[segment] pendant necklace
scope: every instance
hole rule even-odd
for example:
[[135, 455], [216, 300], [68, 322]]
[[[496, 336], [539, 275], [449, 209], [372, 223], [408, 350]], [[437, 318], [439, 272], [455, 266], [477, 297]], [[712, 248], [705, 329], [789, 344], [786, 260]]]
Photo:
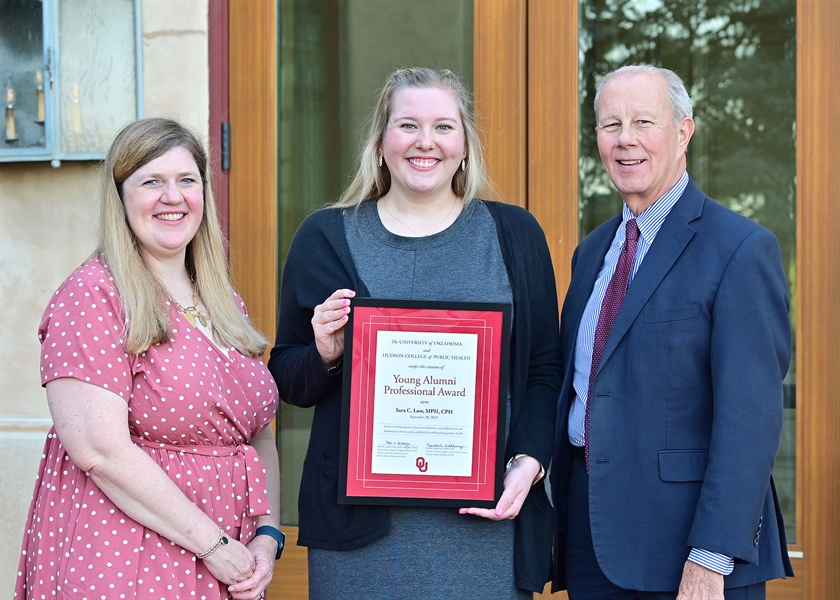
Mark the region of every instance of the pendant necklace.
[[399, 223], [406, 227], [418, 237], [424, 237], [432, 235], [437, 232], [438, 229], [443, 223], [452, 213], [457, 203], [457, 198], [453, 203], [450, 209], [442, 219], [426, 234], [422, 234], [418, 232], [405, 222], [395, 216], [388, 207], [387, 201], [382, 203], [389, 216]]
[[170, 297], [180, 311], [186, 318], [193, 327], [196, 327], [196, 320], [204, 327], [207, 327], [209, 322], [209, 316], [202, 313], [198, 307], [198, 301], [195, 290], [193, 288], [193, 305], [188, 307], [184, 307], [170, 295]]

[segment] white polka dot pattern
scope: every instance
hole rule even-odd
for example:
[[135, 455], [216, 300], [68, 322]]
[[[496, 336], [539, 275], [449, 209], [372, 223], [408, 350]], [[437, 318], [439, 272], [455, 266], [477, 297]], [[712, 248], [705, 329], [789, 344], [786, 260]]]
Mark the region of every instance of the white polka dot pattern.
[[[128, 402], [130, 431], [135, 442], [154, 458], [180, 489], [234, 538], [246, 543], [254, 536], [256, 517], [269, 512], [264, 463], [248, 442], [271, 422], [279, 406], [276, 385], [260, 358], [246, 357], [231, 347], [224, 353], [171, 306], [172, 338], [168, 343], [155, 345], [140, 355], [128, 355], [123, 348], [124, 316], [116, 289], [102, 258], [93, 258], [77, 269], [56, 292], [46, 310], [39, 331], [42, 346], [41, 365], [42, 385], [56, 378], [71, 377], [112, 391]], [[16, 599], [64, 598], [69, 599], [228, 599], [227, 591], [190, 552], [138, 524], [118, 509], [87, 475], [74, 466], [53, 429], [48, 434], [25, 531], [15, 594]]]

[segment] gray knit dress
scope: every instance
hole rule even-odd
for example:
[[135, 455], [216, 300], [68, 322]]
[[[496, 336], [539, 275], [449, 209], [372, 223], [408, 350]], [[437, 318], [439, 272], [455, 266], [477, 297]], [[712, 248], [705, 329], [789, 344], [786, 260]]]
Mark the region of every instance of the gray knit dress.
[[[471, 600], [493, 600], [532, 599], [532, 594], [515, 588], [513, 563], [514, 521], [496, 522], [469, 515], [460, 515], [457, 508], [391, 507], [391, 530], [387, 536], [369, 545], [350, 551], [309, 550], [309, 585], [311, 600]], [[445, 230], [427, 237], [413, 238], [398, 236], [385, 229], [378, 216], [375, 201], [345, 212], [345, 230], [354, 263], [373, 298], [512, 303], [512, 292], [500, 249], [494, 220], [481, 200], [468, 203], [455, 222]]]

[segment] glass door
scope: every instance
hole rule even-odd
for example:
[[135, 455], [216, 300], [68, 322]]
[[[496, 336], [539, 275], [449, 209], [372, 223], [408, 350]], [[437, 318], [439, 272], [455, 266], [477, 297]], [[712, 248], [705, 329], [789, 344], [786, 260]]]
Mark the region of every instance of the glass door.
[[[460, 76], [470, 90], [473, 86], [473, 1], [433, 0], [421, 3], [404, 0], [287, 0], [279, 3], [279, 71], [278, 75], [279, 133], [278, 263], [281, 270], [294, 233], [303, 219], [313, 210], [335, 200], [354, 173], [361, 138], [379, 90], [389, 73], [398, 67], [419, 66], [450, 69]], [[297, 501], [303, 461], [307, 447], [313, 410], [281, 404], [278, 434], [282, 476], [282, 524], [298, 524]]]
[[[680, 0], [582, 0], [580, 7], [580, 198], [580, 239], [620, 210], [620, 201], [601, 165], [594, 132], [593, 94], [601, 75], [624, 64], [651, 64], [673, 69], [683, 78], [693, 102], [696, 130], [688, 149], [688, 172], [709, 196], [770, 229], [780, 242], [792, 297], [792, 325], [796, 324], [796, 0], [741, 2], [714, 0], [702, 3], [687, 3]], [[788, 544], [797, 544], [796, 475], [796, 348], [784, 386], [784, 429], [774, 477], [784, 515]]]

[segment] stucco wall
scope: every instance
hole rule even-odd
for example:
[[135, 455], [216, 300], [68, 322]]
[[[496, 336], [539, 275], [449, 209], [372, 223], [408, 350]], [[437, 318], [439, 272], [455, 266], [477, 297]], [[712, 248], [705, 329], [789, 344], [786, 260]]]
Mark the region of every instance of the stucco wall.
[[[0, 598], [11, 598], [18, 562], [22, 534], [46, 432], [51, 424], [44, 392], [40, 386], [37, 329], [43, 310], [55, 289], [94, 249], [99, 176], [95, 163], [65, 161], [57, 170], [46, 163], [0, 163], [0, 482]], [[206, 139], [208, 135], [209, 105], [207, 0], [144, 0], [142, 6], [144, 116], [169, 116], [184, 121]]]

